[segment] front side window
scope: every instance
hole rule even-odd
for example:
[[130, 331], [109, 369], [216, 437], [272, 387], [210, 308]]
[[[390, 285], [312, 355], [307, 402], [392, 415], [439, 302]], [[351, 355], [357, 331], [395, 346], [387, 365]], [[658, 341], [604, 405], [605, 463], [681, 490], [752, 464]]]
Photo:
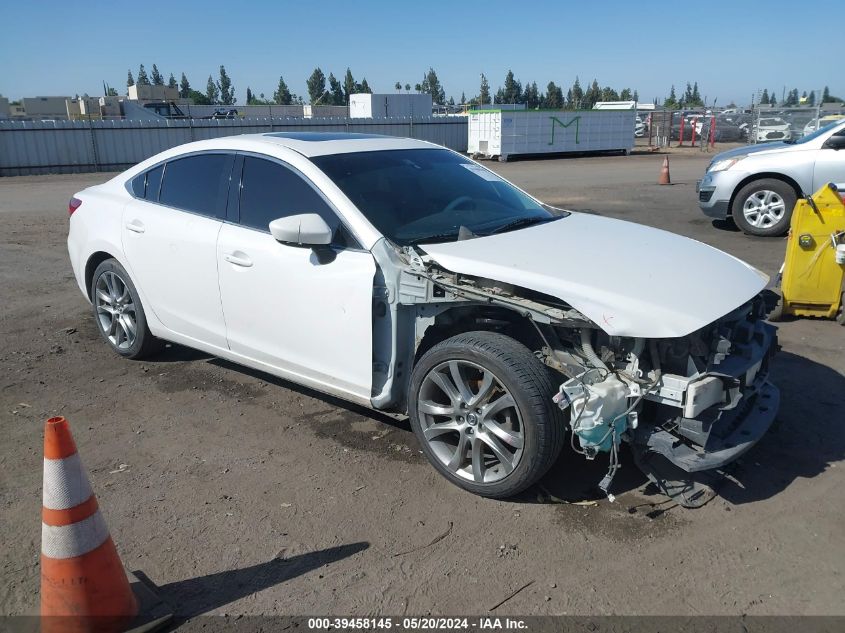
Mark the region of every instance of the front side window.
[[269, 232], [269, 224], [275, 219], [306, 213], [317, 213], [326, 221], [335, 235], [336, 244], [342, 246], [347, 245], [349, 238], [337, 215], [311, 185], [296, 172], [276, 162], [255, 157], [245, 156], [243, 165], [239, 209], [239, 223], [244, 226], [262, 231]]
[[[172, 160], [166, 163], [158, 201], [162, 204], [211, 217], [221, 217], [225, 210], [230, 175], [233, 158], [226, 154], [203, 154]], [[148, 177], [147, 190], [150, 190], [150, 181]]]
[[453, 152], [437, 149], [410, 149], [350, 153], [315, 157], [311, 160], [336, 184], [380, 232], [397, 244], [404, 245], [428, 242], [449, 241], [492, 234], [563, 217], [567, 213], [539, 203], [492, 172]]

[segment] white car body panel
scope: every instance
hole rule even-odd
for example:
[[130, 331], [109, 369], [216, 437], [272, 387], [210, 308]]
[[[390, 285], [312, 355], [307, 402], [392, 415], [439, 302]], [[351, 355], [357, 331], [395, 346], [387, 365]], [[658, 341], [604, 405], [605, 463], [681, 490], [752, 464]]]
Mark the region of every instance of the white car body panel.
[[[217, 243], [220, 291], [226, 323], [229, 348], [236, 354], [255, 359], [299, 382], [303, 379], [330, 389], [364, 399], [370, 397], [372, 382], [372, 298], [375, 263], [370, 252], [347, 250], [339, 252], [331, 263], [321, 265], [312, 249], [280, 244], [269, 234], [232, 224], [224, 224]], [[236, 264], [225, 259], [232, 256], [241, 262]]]
[[219, 220], [145, 201], [133, 199], [124, 207], [122, 233], [123, 248], [128, 262], [128, 270], [136, 285], [145, 289], [149, 308], [168, 330], [219, 347], [226, 347], [226, 331], [220, 299], [215, 243], [223, 223]]
[[556, 297], [568, 303], [593, 321], [610, 335], [651, 338], [680, 337], [699, 329], [741, 305], [762, 290], [768, 282], [767, 276], [740, 260], [705, 244], [664, 231], [628, 222], [573, 212], [569, 217], [511, 232], [464, 241], [423, 245], [423, 249], [441, 266], [453, 272], [482, 277], [520, 286]]

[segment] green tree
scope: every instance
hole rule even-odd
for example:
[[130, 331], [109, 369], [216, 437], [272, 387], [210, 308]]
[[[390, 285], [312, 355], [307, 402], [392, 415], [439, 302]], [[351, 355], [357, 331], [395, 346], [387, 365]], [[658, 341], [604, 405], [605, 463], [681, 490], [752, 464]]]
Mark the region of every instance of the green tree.
[[632, 96], [632, 100], [636, 102], [639, 102], [639, 97], [637, 89], [636, 91], [635, 89]]
[[206, 96], [207, 102], [210, 104], [218, 104], [220, 95], [219, 90], [213, 79], [211, 75], [209, 75], [207, 83]]
[[510, 69], [506, 75], [502, 92], [503, 101], [506, 103], [521, 103], [523, 95], [521, 83], [514, 78], [513, 72]]
[[769, 98], [769, 94], [767, 89], [764, 89], [760, 100], [760, 104], [763, 105], [767, 105], [770, 103]]
[[411, 87], [409, 83], [406, 83], [404, 87], [406, 92], [410, 92]]
[[220, 64], [219, 71], [219, 78], [217, 83], [217, 87], [219, 91], [219, 96], [220, 102], [224, 105], [234, 105], [237, 101], [235, 97], [235, 90], [230, 78], [227, 74], [224, 66]]
[[372, 94], [372, 91], [368, 83], [366, 78], [363, 78], [359, 87], [360, 92], [363, 93], [368, 94]]
[[815, 106], [816, 102], [816, 91], [814, 90], [810, 92], [810, 93], [807, 100], [807, 104], [810, 106]]
[[523, 103], [525, 103], [528, 109], [536, 109], [540, 107], [541, 97], [536, 82], [532, 82], [531, 84], [527, 84], [523, 96]]
[[180, 97], [184, 98], [188, 98], [192, 92], [191, 89], [190, 84], [184, 72], [181, 73], [180, 88]]
[[[831, 98], [828, 85], [827, 87], [826, 85], [823, 90], [822, 97], [822, 103], [827, 103], [831, 102]], [[130, 79], [131, 77], [131, 72], [130, 74]]]
[[397, 92], [400, 92], [402, 88], [401, 82], [398, 82], [397, 80], [394, 87]]
[[612, 87], [608, 86], [601, 90], [601, 101], [619, 101], [620, 99], [619, 95]]
[[153, 64], [151, 74], [152, 84], [158, 86], [163, 86], [164, 82], [163, 78], [156, 65], [157, 64]]
[[178, 85], [176, 80], [173, 74], [171, 73], [169, 77], [168, 83], [168, 87], [174, 89], [178, 89]]
[[128, 70], [127, 80], [126, 84], [127, 88], [136, 84], [132, 74], [131, 70]]
[[421, 91], [431, 95], [434, 103], [441, 104], [445, 103], [445, 91], [440, 83], [436, 73], [431, 66], [425, 75], [421, 84]]
[[769, 104], [773, 107], [777, 105], [776, 97], [775, 94], [775, 90], [773, 90], [770, 95], [769, 102]]
[[150, 82], [146, 72], [143, 64], [140, 65], [137, 77], [137, 82], [136, 80], [137, 85], [150, 85]]
[[580, 81], [577, 75], [571, 89], [571, 97], [567, 106], [572, 109], [578, 109], [582, 108], [582, 103], [584, 99], [584, 92], [580, 84]]
[[[199, 105], [214, 105], [215, 100], [209, 99], [207, 95], [196, 90], [189, 89], [187, 96], [194, 104]], [[214, 88], [216, 91], [216, 85], [215, 87], [212, 81], [209, 86]]]
[[548, 83], [547, 88], [545, 101], [543, 105], [545, 108], [558, 110], [564, 108], [562, 88], [558, 86], [552, 81]]
[[623, 101], [631, 101], [632, 99], [632, 93], [630, 89], [628, 88], [623, 88], [619, 95], [619, 99]]
[[277, 88], [273, 95], [273, 100], [276, 104], [283, 105], [290, 105], [294, 102], [292, 96], [282, 76], [280, 76]]
[[669, 96], [665, 99], [663, 104], [664, 108], [669, 109], [674, 109], [678, 107], [678, 101], [677, 99], [674, 85], [672, 85]]
[[490, 94], [489, 83], [485, 75], [482, 72], [480, 83], [480, 91], [479, 98], [481, 106], [491, 103]]
[[464, 92], [462, 92], [461, 97], [460, 104], [462, 105], [466, 104], [466, 97]]
[[254, 96], [252, 92], [250, 87], [248, 85], [246, 92], [246, 104], [249, 105], [253, 105]]
[[416, 83], [418, 84], [415, 84], [415, 90], [417, 93], [421, 93], [422, 91], [422, 86], [420, 83]]
[[601, 90], [596, 79], [595, 78], [590, 87], [584, 96], [585, 105], [584, 103], [585, 109], [591, 109], [595, 103], [601, 100]]
[[343, 86], [344, 96], [345, 103], [349, 103], [350, 95], [356, 92], [358, 87], [351, 72], [350, 68], [347, 68], [344, 78]]
[[453, 97], [450, 97], [448, 103], [448, 105], [453, 106], [455, 106], [455, 101]]
[[326, 79], [321, 69], [318, 66], [312, 73], [306, 82], [307, 89], [311, 105], [316, 105], [323, 99], [326, 92]]
[[697, 81], [694, 81], [691, 97], [691, 104], [697, 106], [703, 106], [704, 104], [701, 98]]
[[118, 94], [117, 90], [110, 86], [109, 86], [106, 91], [106, 96], [118, 96]]
[[329, 88], [331, 95], [331, 103], [334, 105], [345, 105], [345, 97], [342, 84], [336, 79], [331, 72], [328, 80], [329, 84]]

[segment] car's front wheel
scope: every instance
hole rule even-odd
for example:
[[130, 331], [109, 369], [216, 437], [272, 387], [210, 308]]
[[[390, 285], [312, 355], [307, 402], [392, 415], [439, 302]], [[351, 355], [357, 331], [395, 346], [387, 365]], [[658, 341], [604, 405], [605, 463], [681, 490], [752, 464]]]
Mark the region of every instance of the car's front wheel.
[[126, 358], [139, 359], [155, 353], [163, 347], [163, 342], [153, 336], [149, 330], [144, 310], [137, 291], [127, 272], [116, 259], [107, 259], [99, 264], [94, 272], [91, 287], [91, 299], [94, 316], [101, 335], [114, 351]]
[[561, 413], [551, 401], [555, 391], [549, 369], [523, 345], [504, 335], [488, 332], [469, 332], [448, 339], [434, 346], [422, 356], [412, 373], [409, 400], [409, 413], [412, 427], [426, 456], [433, 466], [452, 483], [479, 495], [496, 498], [506, 498], [522, 492], [545, 474], [560, 453], [565, 431]]
[[732, 214], [735, 222], [740, 229], [747, 234], [761, 236], [777, 236], [784, 235], [789, 227], [793, 209], [797, 200], [796, 192], [789, 184], [777, 179], [766, 178], [753, 181], [740, 189], [735, 196], [732, 208]]

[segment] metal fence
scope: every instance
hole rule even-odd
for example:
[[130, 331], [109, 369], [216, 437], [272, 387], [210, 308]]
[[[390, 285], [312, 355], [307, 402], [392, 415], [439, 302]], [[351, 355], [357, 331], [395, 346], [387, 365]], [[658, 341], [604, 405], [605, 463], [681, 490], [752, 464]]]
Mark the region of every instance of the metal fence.
[[422, 117], [364, 120], [341, 118], [271, 118], [204, 120], [195, 119], [151, 121], [130, 120], [96, 121], [0, 121], [0, 176], [33, 175], [51, 173], [74, 173], [122, 170], [164, 150], [191, 141], [249, 133], [297, 131], [370, 133], [427, 140], [463, 153], [467, 150], [467, 117], [433, 117]]

